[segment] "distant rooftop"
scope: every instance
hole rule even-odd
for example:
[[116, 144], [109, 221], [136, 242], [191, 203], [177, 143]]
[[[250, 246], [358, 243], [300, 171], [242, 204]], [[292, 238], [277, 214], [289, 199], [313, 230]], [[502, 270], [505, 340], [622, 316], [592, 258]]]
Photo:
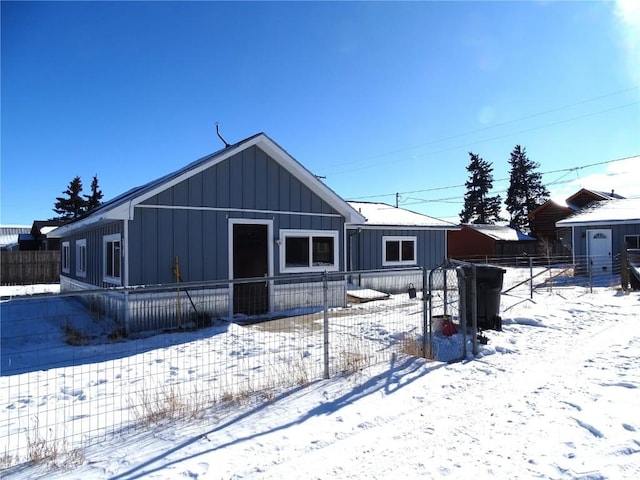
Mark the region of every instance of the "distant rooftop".
[[487, 236], [496, 240], [509, 241], [536, 241], [536, 239], [523, 233], [517, 229], [509, 226], [497, 225], [475, 224], [466, 224], [463, 226], [470, 228], [482, 233]]
[[378, 225], [401, 226], [424, 227], [431, 227], [453, 229], [458, 229], [457, 225], [440, 219], [383, 203], [369, 202], [360, 202], [348, 201], [349, 205], [364, 216], [367, 219], [365, 225]]
[[557, 226], [578, 226], [598, 224], [629, 223], [640, 223], [640, 199], [632, 199], [624, 198], [597, 202], [571, 216], [556, 223]]

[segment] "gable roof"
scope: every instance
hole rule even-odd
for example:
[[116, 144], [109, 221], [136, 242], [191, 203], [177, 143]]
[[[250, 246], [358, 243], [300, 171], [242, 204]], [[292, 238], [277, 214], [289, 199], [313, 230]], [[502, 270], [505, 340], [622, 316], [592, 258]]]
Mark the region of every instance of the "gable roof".
[[504, 241], [537, 241], [534, 237], [529, 236], [517, 229], [510, 226], [504, 225], [471, 224], [465, 224], [464, 227], [472, 229], [482, 234], [495, 240]]
[[533, 219], [542, 212], [554, 208], [557, 210], [563, 211], [567, 213], [567, 215], [579, 209], [575, 206], [569, 205], [565, 202], [561, 202], [551, 199], [549, 199], [544, 203], [528, 213], [528, 218]]
[[254, 135], [199, 159], [178, 170], [138, 187], [132, 189], [98, 206], [86, 216], [60, 227], [48, 235], [52, 237], [58, 237], [99, 222], [115, 220], [131, 220], [133, 216], [133, 210], [135, 206], [159, 193], [217, 164], [250, 147], [257, 146], [304, 184], [323, 200], [344, 216], [347, 222], [364, 222], [364, 218], [346, 202], [264, 133], [259, 133]]
[[357, 226], [380, 226], [417, 227], [431, 229], [458, 230], [460, 227], [452, 223], [426, 215], [417, 213], [406, 209], [395, 207], [385, 203], [369, 202], [359, 202], [349, 201], [347, 203], [367, 219]]
[[585, 188], [582, 188], [570, 196], [565, 200], [568, 207], [576, 211], [581, 209], [596, 201], [619, 199], [624, 198], [613, 191], [609, 192], [598, 191]]
[[568, 218], [556, 222], [556, 226], [571, 227], [616, 224], [633, 224], [640, 223], [640, 198], [634, 199], [623, 198], [623, 199], [604, 200], [593, 204]]
[[11, 225], [0, 225], [0, 248], [4, 249], [13, 247], [18, 244], [19, 235], [22, 234], [29, 233], [31, 229], [31, 226]]

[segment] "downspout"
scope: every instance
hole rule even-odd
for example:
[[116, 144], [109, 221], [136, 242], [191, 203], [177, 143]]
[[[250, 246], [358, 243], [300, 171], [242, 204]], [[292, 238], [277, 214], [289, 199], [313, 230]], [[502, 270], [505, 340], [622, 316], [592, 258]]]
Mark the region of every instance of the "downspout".
[[[359, 270], [360, 263], [359, 258], [357, 264], [354, 269], [354, 258], [352, 244], [352, 238], [357, 235], [361, 234], [362, 228], [358, 227], [355, 231], [348, 235], [347, 241], [348, 257], [348, 266], [350, 271], [355, 271]], [[360, 253], [360, 248], [358, 248], [358, 257]]]
[[124, 294], [124, 319], [125, 331], [130, 331], [130, 324], [131, 320], [130, 315], [129, 292], [128, 293], [129, 281], [129, 223], [133, 218], [133, 205], [130, 199], [129, 203], [127, 219], [126, 217], [123, 221], [123, 240], [124, 245], [123, 252], [124, 262], [122, 262], [124, 269], [122, 286], [125, 287]]

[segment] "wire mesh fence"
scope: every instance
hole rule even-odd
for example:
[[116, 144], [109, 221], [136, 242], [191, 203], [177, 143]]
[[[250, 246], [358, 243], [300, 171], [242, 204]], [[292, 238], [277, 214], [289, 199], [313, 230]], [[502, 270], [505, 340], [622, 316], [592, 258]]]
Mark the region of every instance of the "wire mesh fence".
[[330, 376], [359, 371], [408, 348], [409, 340], [419, 344], [424, 320], [424, 301], [421, 283], [415, 296], [410, 298], [406, 276], [391, 271], [367, 274], [388, 286], [385, 292], [350, 283], [352, 277], [341, 274], [272, 278], [259, 281], [238, 281], [79, 292], [5, 300], [0, 304], [2, 321], [0, 389], [3, 401], [0, 417], [0, 455], [5, 466], [33, 459], [35, 452], [67, 451], [117, 435], [176, 419], [193, 418], [233, 409], [237, 404], [268, 401], [283, 390]]
[[[465, 297], [456, 269], [445, 269], [434, 277], [419, 268], [398, 271], [354, 272], [93, 291], [5, 299], [0, 303], [1, 335], [0, 374], [0, 467], [16, 464], [61, 451], [71, 451], [115, 435], [152, 428], [169, 421], [231, 414], [238, 405], [272, 400], [282, 391], [324, 378], [357, 372], [399, 354], [430, 356], [434, 324], [449, 317], [460, 331], [466, 331]], [[620, 282], [613, 271], [576, 277], [572, 264], [554, 263], [506, 268], [500, 289], [504, 294], [528, 296], [531, 291], [580, 284], [587, 288]]]

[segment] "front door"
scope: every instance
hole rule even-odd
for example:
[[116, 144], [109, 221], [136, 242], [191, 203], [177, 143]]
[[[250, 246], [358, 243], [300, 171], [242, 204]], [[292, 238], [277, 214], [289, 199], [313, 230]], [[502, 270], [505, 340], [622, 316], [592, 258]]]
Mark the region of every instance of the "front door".
[[612, 237], [610, 229], [597, 229], [595, 230], [587, 230], [588, 252], [588, 258], [592, 274], [611, 273], [612, 263]]
[[[263, 277], [267, 277], [269, 273], [268, 230], [268, 224], [253, 224], [235, 223], [231, 225], [233, 229], [232, 246], [233, 278], [237, 279]], [[263, 314], [269, 310], [269, 300], [268, 282], [266, 280], [257, 282], [242, 282], [234, 283], [233, 294], [233, 305], [234, 313], [241, 313], [249, 315]]]

